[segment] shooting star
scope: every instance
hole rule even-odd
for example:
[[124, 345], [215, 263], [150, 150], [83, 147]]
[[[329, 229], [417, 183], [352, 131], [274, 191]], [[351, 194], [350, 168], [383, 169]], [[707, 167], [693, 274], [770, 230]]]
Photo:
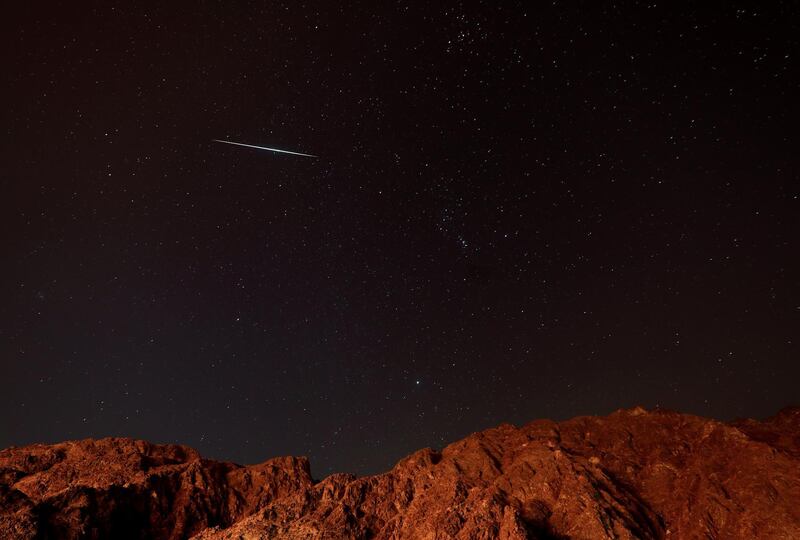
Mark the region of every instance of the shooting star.
[[279, 149], [267, 147], [253, 145], [237, 142], [230, 141], [224, 140], [214, 139], [212, 141], [227, 144], [234, 145], [251, 148], [265, 150], [277, 153], [281, 153], [315, 158], [319, 156], [309, 154]]

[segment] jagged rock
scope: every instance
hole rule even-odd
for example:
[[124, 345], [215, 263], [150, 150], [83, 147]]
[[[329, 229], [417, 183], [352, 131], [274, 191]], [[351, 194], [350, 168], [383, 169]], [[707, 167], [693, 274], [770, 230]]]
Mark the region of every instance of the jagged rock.
[[757, 538], [800, 539], [800, 409], [787, 409], [763, 422], [747, 420], [727, 424], [694, 416], [635, 408], [603, 417], [582, 417], [559, 423], [541, 419], [519, 428], [505, 425], [472, 435], [437, 452], [426, 448], [405, 458], [386, 474], [360, 478], [339, 473], [315, 483], [304, 458], [277, 458], [250, 467], [203, 459], [191, 448], [125, 439], [89, 440], [6, 449], [0, 453], [0, 538], [66, 538], [329, 539], [611, 539], [658, 538], [697, 539]]

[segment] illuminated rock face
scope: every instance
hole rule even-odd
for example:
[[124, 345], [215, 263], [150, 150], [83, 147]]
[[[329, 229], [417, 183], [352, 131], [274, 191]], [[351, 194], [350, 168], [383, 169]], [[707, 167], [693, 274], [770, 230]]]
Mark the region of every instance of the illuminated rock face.
[[426, 448], [407, 457], [385, 474], [360, 478], [342, 474], [314, 481], [306, 458], [276, 458], [251, 467], [205, 460], [191, 448], [126, 439], [89, 440], [6, 449], [0, 453], [0, 538], [158, 538], [247, 539], [268, 538], [385, 539], [666, 538], [800, 538], [800, 409], [787, 409], [765, 422], [745, 421], [729, 424], [682, 414], [631, 409], [603, 417], [582, 417], [559, 423], [541, 419], [519, 428], [506, 425], [472, 435], [437, 452]]

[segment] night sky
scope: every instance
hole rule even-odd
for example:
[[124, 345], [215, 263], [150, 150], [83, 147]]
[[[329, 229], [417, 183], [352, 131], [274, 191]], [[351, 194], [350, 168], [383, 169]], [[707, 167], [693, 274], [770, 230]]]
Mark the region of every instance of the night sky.
[[[308, 455], [317, 478], [334, 471], [377, 473], [421, 446], [439, 447], [477, 430], [508, 422], [599, 414], [639, 404], [722, 418], [766, 416], [800, 399], [800, 42], [800, 3], [662, 3], [634, 2], [326, 3], [174, 1], [149, 9], [105, 2], [24, 3], [3, 14], [0, 209], [0, 447], [113, 435], [190, 445], [209, 457], [251, 464], [278, 455]], [[318, 155], [313, 159], [215, 143], [216, 138]]]

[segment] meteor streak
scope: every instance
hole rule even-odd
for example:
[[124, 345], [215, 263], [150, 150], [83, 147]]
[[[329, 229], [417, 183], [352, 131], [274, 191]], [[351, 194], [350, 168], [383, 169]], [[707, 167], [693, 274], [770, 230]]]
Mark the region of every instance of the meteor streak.
[[267, 147], [253, 145], [237, 142], [229, 141], [225, 140], [213, 139], [214, 142], [216, 142], [245, 147], [257, 149], [265, 150], [273, 152], [280, 153], [295, 155], [307, 157], [317, 157], [319, 156], [308, 154], [302, 153], [279, 149]]

